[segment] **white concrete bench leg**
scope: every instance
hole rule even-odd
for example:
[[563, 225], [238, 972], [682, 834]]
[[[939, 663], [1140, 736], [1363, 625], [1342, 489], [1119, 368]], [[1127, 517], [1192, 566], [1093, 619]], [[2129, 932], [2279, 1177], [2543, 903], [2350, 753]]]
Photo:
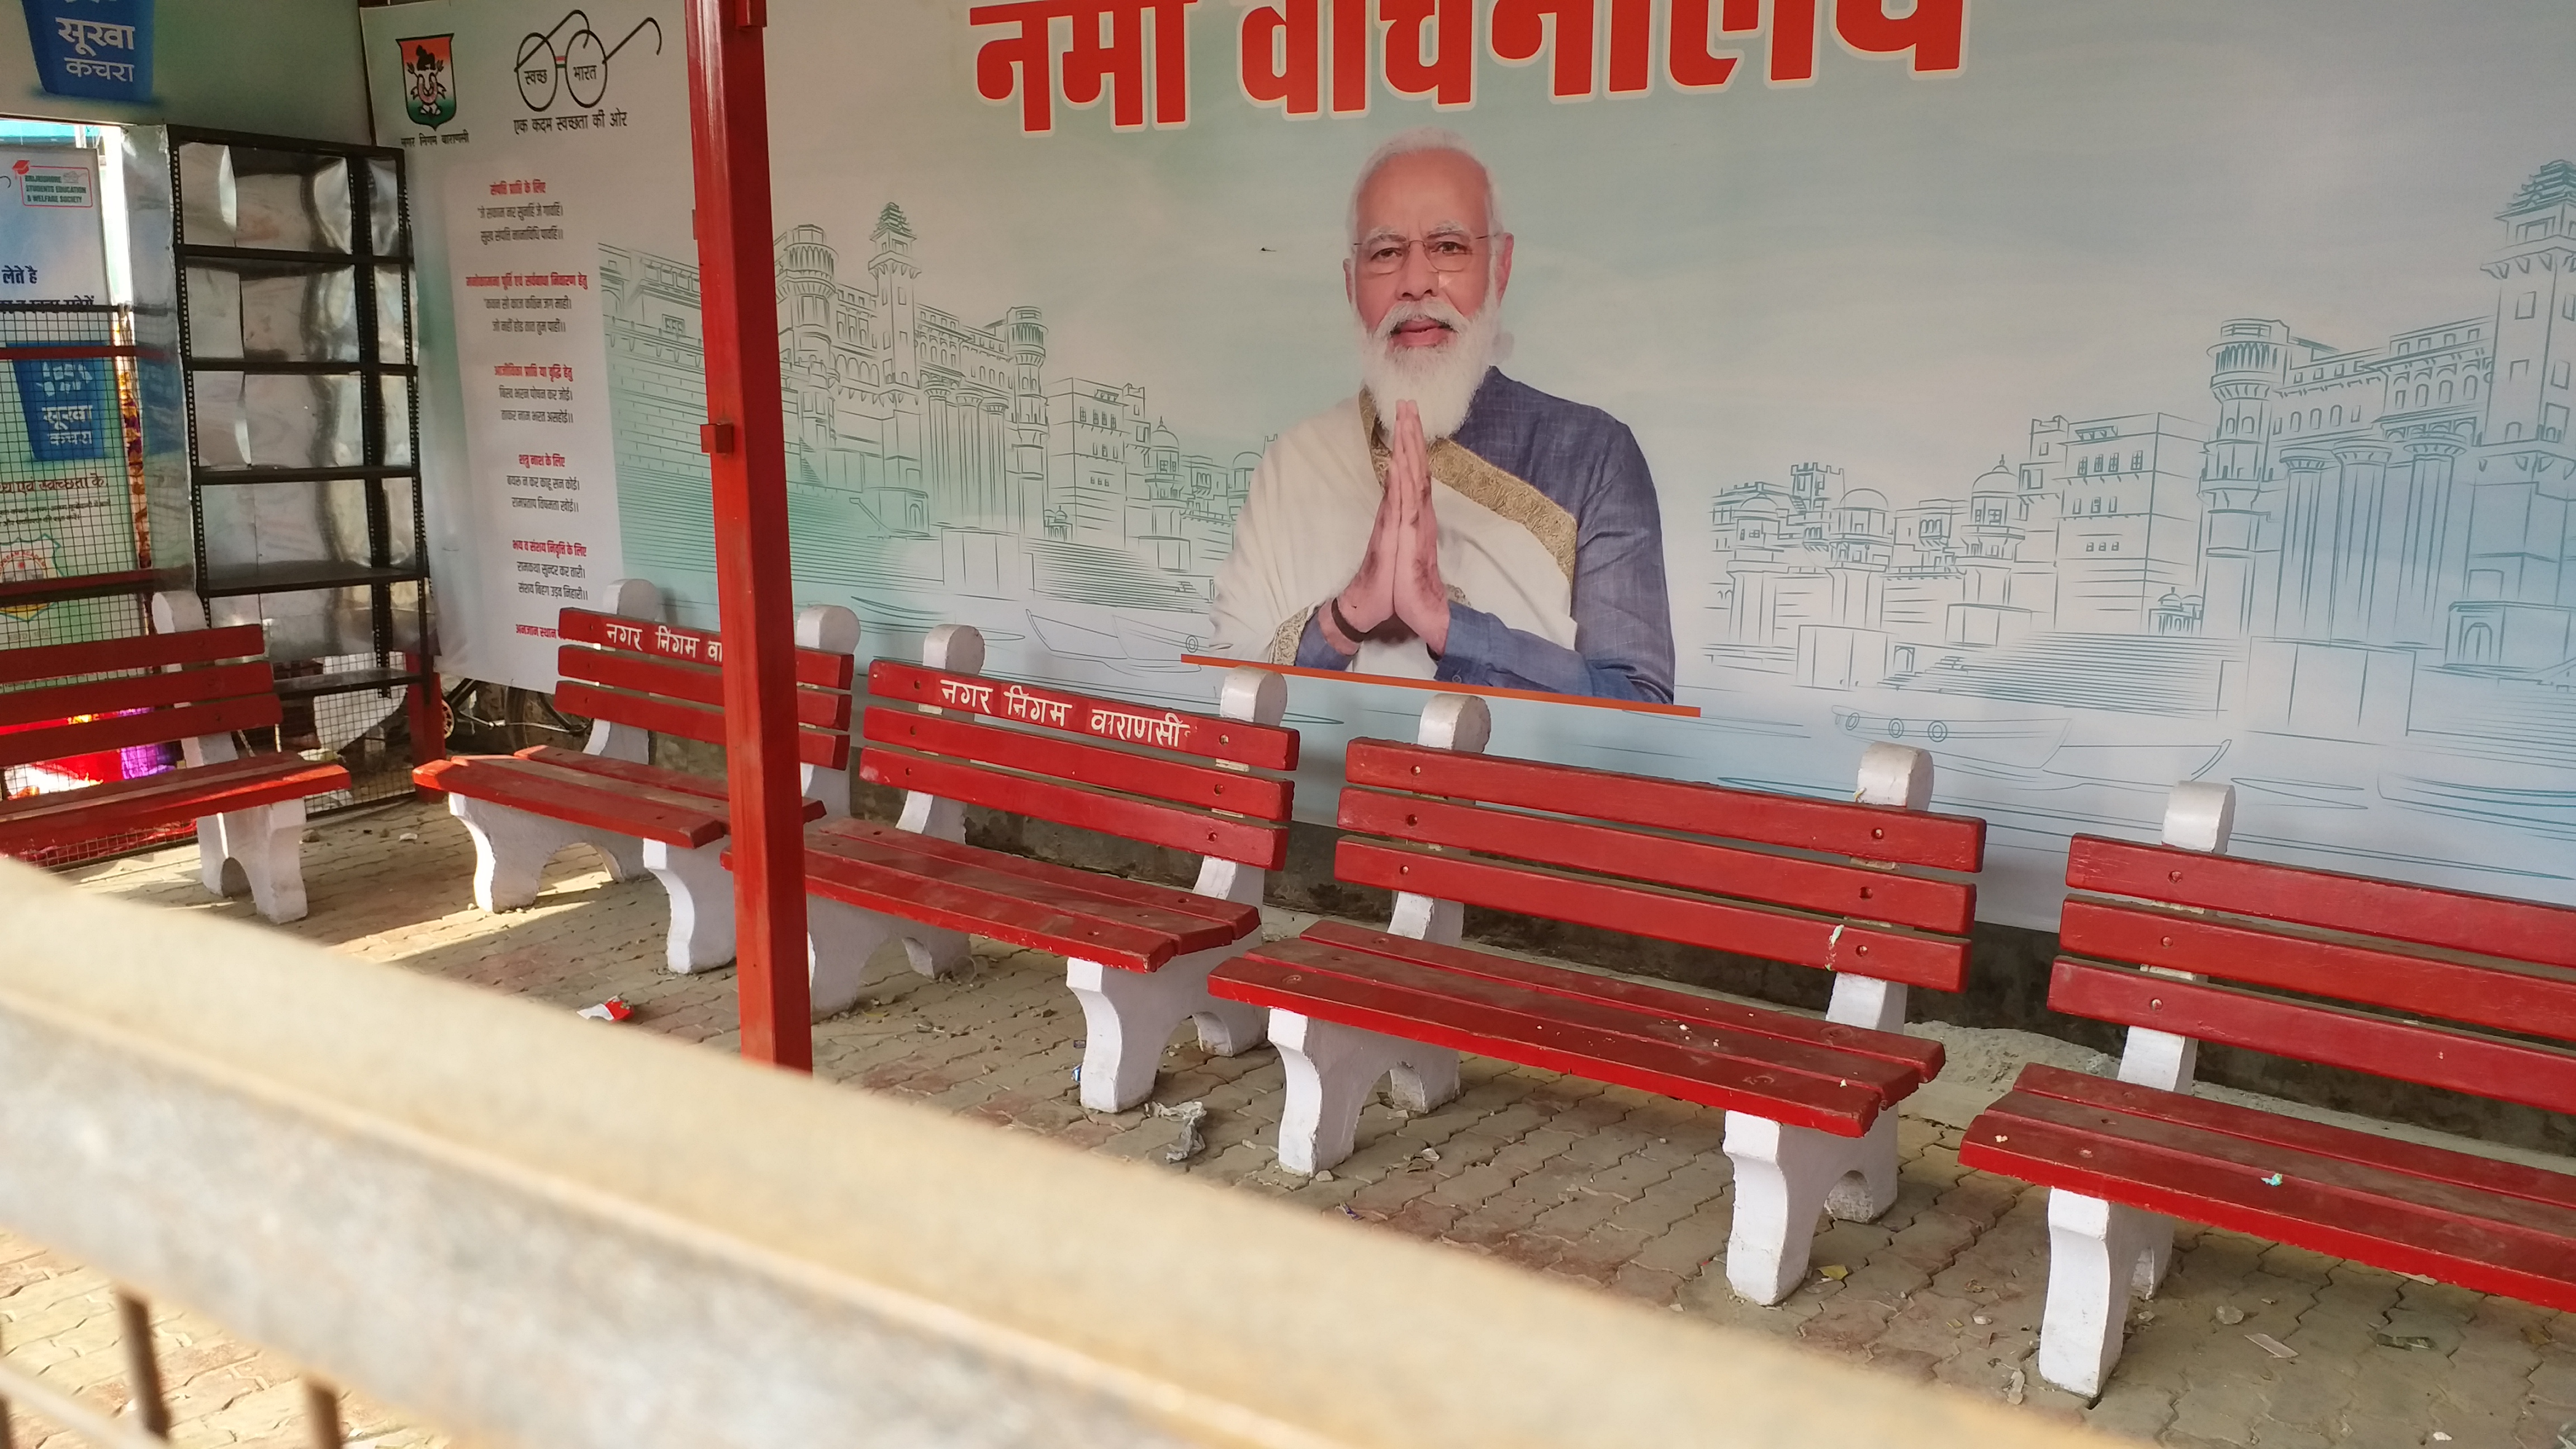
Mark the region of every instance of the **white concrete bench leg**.
[[2171, 1259], [2173, 1223], [2168, 1217], [2062, 1190], [2051, 1190], [2049, 1197], [2050, 1251], [2047, 1294], [2037, 1366], [2043, 1379], [2087, 1398], [2097, 1397], [2122, 1352], [2129, 1296], [2152, 1297]]
[[1281, 1165], [1292, 1172], [1313, 1173], [1335, 1166], [1353, 1152], [1358, 1118], [1378, 1080], [1386, 1078], [1398, 1107], [1418, 1112], [1431, 1110], [1457, 1096], [1459, 1089], [1457, 1052], [1274, 1008], [1269, 1033], [1279, 1052], [1287, 1080], [1278, 1151]]
[[650, 840], [642, 843], [643, 863], [662, 882], [669, 900], [670, 921], [665, 964], [674, 973], [684, 974], [728, 964], [736, 957], [735, 881], [720, 859], [729, 842], [721, 839], [693, 849]]
[[962, 933], [930, 927], [809, 893], [807, 900], [809, 992], [813, 1017], [819, 1020], [849, 1009], [859, 1000], [866, 967], [873, 954], [890, 939], [902, 939], [910, 967], [925, 977], [937, 979], [955, 974], [970, 959], [969, 938]]
[[541, 891], [543, 870], [556, 853], [573, 844], [587, 844], [600, 851], [614, 880], [634, 880], [644, 873], [640, 842], [631, 837], [614, 836], [508, 806], [452, 794], [448, 797], [450, 813], [465, 824], [476, 844], [475, 901], [483, 911], [498, 913], [531, 906]]
[[219, 896], [229, 895], [226, 862], [238, 862], [256, 908], [267, 921], [282, 924], [301, 919], [309, 912], [301, 868], [301, 837], [307, 819], [303, 800], [293, 800], [200, 818], [196, 822], [200, 853], [201, 879], [209, 891]]
[[1161, 1054], [1184, 1019], [1194, 1020], [1201, 1045], [1214, 1054], [1231, 1057], [1263, 1042], [1267, 1015], [1261, 1007], [1211, 997], [1205, 985], [1213, 968], [1255, 943], [1257, 936], [1176, 958], [1155, 972], [1138, 972], [1068, 957], [1067, 981], [1084, 1010], [1086, 1042], [1079, 1097], [1086, 1109], [1121, 1112], [1150, 1096]]
[[1870, 1221], [1892, 1207], [1897, 1189], [1896, 1113], [1887, 1111], [1859, 1138], [1847, 1138], [1739, 1112], [1727, 1113], [1724, 1149], [1734, 1164], [1735, 1206], [1727, 1259], [1728, 1282], [1739, 1296], [1764, 1305], [1779, 1303], [1804, 1280], [1819, 1212], [1847, 1221]]

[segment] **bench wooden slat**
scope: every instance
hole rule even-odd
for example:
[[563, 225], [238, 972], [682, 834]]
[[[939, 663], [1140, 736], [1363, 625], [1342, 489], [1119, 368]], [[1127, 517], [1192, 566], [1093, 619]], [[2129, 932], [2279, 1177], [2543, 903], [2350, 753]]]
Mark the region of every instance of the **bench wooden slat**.
[[[1259, 926], [1259, 907], [1153, 883], [1074, 868], [945, 840], [870, 821], [844, 817], [822, 822], [813, 828], [812, 837], [841, 837], [868, 841], [886, 849], [929, 858], [980, 866], [1030, 880], [1080, 891], [1128, 905], [1167, 912], [1205, 922], [1223, 932], [1223, 942], [1238, 939]], [[1177, 922], [1174, 928], [1189, 942], [1200, 938]]]
[[[722, 669], [676, 662], [633, 653], [568, 645], [558, 650], [558, 673], [561, 679], [576, 680], [645, 695], [654, 695], [721, 708], [725, 706]], [[830, 730], [847, 730], [852, 715], [851, 697], [845, 693], [799, 686], [793, 692], [799, 724]]]
[[1698, 834], [1722, 834], [1732, 839], [1869, 860], [1969, 872], [1981, 867], [1985, 822], [1976, 818], [1787, 796], [1576, 767], [1450, 751], [1379, 739], [1360, 739], [1348, 746], [1346, 768], [1349, 783], [1415, 793], [1468, 798], [1494, 805], [1563, 813], [1630, 825]]
[[1861, 1136], [1880, 1110], [1880, 1094], [1860, 1084], [1840, 1085], [1763, 1064], [1506, 1012], [1372, 980], [1352, 979], [1271, 956], [1266, 946], [1232, 959], [1211, 974], [1210, 989], [1218, 995], [1418, 1041], [1765, 1117], [1842, 1136]]
[[[558, 637], [568, 642], [602, 646], [688, 663], [721, 666], [723, 641], [716, 632], [584, 610], [566, 608], [560, 613]], [[855, 680], [855, 660], [849, 655], [799, 646], [794, 652], [797, 683], [829, 690], [849, 691]]]
[[0, 852], [15, 853], [83, 841], [316, 795], [349, 787], [349, 772], [337, 762], [310, 762], [297, 756], [266, 753], [199, 767], [184, 767], [149, 776], [0, 802]]
[[1902, 1068], [1919, 1083], [1936, 1076], [1946, 1059], [1941, 1043], [1929, 1039], [1879, 1031], [1690, 994], [1638, 981], [1423, 941], [1325, 919], [1306, 930], [1302, 939], [1395, 959], [1418, 961], [1460, 976], [1476, 976], [1561, 997], [1609, 1001], [1630, 1008], [1736, 1032], [1879, 1059]]
[[1054, 735], [981, 724], [967, 718], [921, 714], [909, 709], [879, 706], [867, 710], [862, 723], [865, 740], [938, 755], [983, 762], [1195, 807], [1274, 821], [1288, 820], [1291, 800], [1289, 781], [1227, 769], [1196, 765]]
[[806, 868], [809, 890], [857, 907], [1032, 949], [1091, 960], [1122, 969], [1151, 972], [1180, 953], [1180, 937], [1157, 927], [1170, 917], [1097, 896], [1072, 899], [1072, 894], [1039, 887], [1021, 877], [884, 849], [864, 840], [809, 835]]
[[0, 693], [0, 725], [50, 724], [81, 715], [96, 715], [273, 693], [275, 685], [271, 668], [264, 662], [245, 662], [138, 674]]
[[2049, 1003], [2053, 1010], [2265, 1052], [2286, 1051], [2311, 1062], [2563, 1112], [2576, 1111], [2576, 1053], [2321, 1005], [2269, 997], [2221, 985], [2182, 981], [2060, 957], [2054, 965]]
[[1755, 904], [1722, 900], [1651, 886], [1619, 885], [1530, 866], [1500, 865], [1405, 846], [1345, 838], [1337, 845], [1336, 874], [1345, 881], [1803, 965], [1944, 990], [1959, 990], [1966, 968], [1966, 942], [1844, 922]]
[[630, 787], [605, 788], [600, 782], [511, 757], [469, 756], [430, 761], [413, 770], [414, 781], [425, 787], [525, 810], [586, 828], [643, 838], [694, 850], [727, 835], [730, 821], [721, 801], [693, 800], [682, 803], [647, 798]]
[[[582, 766], [567, 766], [524, 755], [505, 757], [478, 757], [503, 770], [500, 776], [484, 774], [485, 782], [501, 778], [543, 781], [569, 789], [588, 789], [679, 812], [690, 813], [712, 810], [719, 814], [728, 814], [728, 798], [720, 793], [710, 794], [700, 781], [656, 779], [641, 773], [607, 773]], [[819, 800], [800, 799], [802, 820], [819, 819], [826, 807]], [[477, 788], [496, 788], [488, 783]]]
[[254, 624], [146, 635], [87, 642], [0, 650], [0, 686], [52, 679], [264, 656], [266, 648], [262, 626]]
[[[1130, 702], [1086, 695], [1017, 681], [958, 674], [888, 659], [878, 659], [869, 666], [869, 693], [882, 699], [1022, 721], [1087, 735], [1276, 771], [1295, 768], [1299, 735], [1291, 728], [1255, 724], [1187, 711], [1154, 709]], [[1120, 732], [1117, 720], [1154, 722], [1175, 721], [1168, 736]]]
[[[569, 679], [558, 685], [556, 705], [572, 714], [624, 723], [656, 733], [719, 744], [725, 742], [724, 713], [718, 708], [678, 702], [663, 698], [608, 689]], [[798, 730], [798, 756], [801, 763], [827, 769], [847, 769], [850, 748], [847, 734], [804, 727]]]
[[1266, 960], [1351, 981], [1381, 984], [1431, 999], [1530, 1019], [1543, 1032], [1562, 1026], [1698, 1053], [1713, 1061], [1732, 1061], [1754, 1071], [1766, 1067], [1824, 1082], [1861, 1084], [1892, 1106], [1921, 1085], [1921, 1075], [1909, 1065], [1768, 1033], [1752, 1032], [1635, 1006], [1606, 997], [1536, 990], [1480, 973], [1456, 972], [1393, 952], [1365, 950], [1309, 935], [1259, 948]]
[[2154, 1088], [2038, 1063], [2025, 1064], [2013, 1085], [2012, 1094], [2026, 1099], [2049, 1098], [2078, 1107], [2101, 1109], [2241, 1141], [2250, 1162], [2267, 1163], [2278, 1153], [2384, 1170], [2461, 1193], [2469, 1204], [2505, 1197], [2541, 1205], [2557, 1214], [2547, 1220], [2576, 1232], [2576, 1176], [2196, 1096]]
[[2499, 1030], [2576, 1038], [2576, 980], [2544, 967], [2521, 968], [2438, 959], [2348, 942], [2289, 935], [2253, 923], [2216, 920], [2170, 910], [2070, 898], [2061, 917], [2061, 948], [2069, 954], [2199, 973], [2243, 983], [2395, 1009]]
[[[1974, 887], [1863, 867], [1830, 863], [1562, 818], [1533, 816], [1477, 806], [1345, 787], [1339, 805], [1340, 828], [1425, 844], [1444, 846], [1842, 916], [1964, 936], [1973, 922]], [[1708, 833], [1725, 833], [1725, 822], [1709, 822]]]
[[864, 750], [861, 759], [861, 776], [871, 783], [912, 790], [1145, 842], [1276, 870], [1286, 863], [1287, 828], [1202, 812], [1159, 802], [879, 745]]
[[1971, 1123], [1959, 1153], [1963, 1164], [2232, 1230], [2556, 1308], [2576, 1308], [2576, 1237], [2423, 1204], [2424, 1182], [2392, 1173], [2372, 1177], [2367, 1168], [2334, 1163], [2328, 1179], [2298, 1174], [2299, 1159], [2285, 1154], [2278, 1184], [2267, 1181], [2273, 1169], [2208, 1159], [2198, 1150], [2205, 1142], [2178, 1149], [2153, 1142], [2152, 1123], [2105, 1113], [2092, 1128], [2068, 1126], [2038, 1098], [2008, 1096]]
[[702, 798], [722, 805], [729, 798], [726, 783], [663, 767], [626, 761], [556, 746], [536, 746], [516, 751], [513, 757], [597, 777], [604, 781], [628, 782]]
[[2161, 846], [2148, 846], [2079, 835], [2071, 843], [2067, 881], [2071, 888], [2135, 897], [2564, 968], [2576, 968], [2576, 909], [2272, 864]]
[[160, 709], [144, 713], [0, 735], [0, 766], [23, 765], [67, 757], [277, 725], [283, 714], [275, 694], [262, 695]]

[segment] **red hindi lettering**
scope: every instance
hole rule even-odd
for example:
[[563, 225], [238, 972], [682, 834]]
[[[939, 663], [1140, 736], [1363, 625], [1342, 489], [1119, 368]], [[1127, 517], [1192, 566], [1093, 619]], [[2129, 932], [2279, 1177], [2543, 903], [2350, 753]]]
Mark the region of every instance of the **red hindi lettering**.
[[1614, 96], [1645, 93], [1651, 86], [1651, 49], [1653, 0], [1612, 0], [1610, 24], [1608, 92]]
[[1052, 131], [1053, 72], [1050, 27], [1052, 19], [1075, 13], [1070, 0], [1017, 0], [1013, 3], [976, 6], [968, 12], [970, 27], [1017, 25], [1018, 34], [985, 41], [978, 50], [976, 64], [978, 92], [987, 101], [1004, 102], [1017, 93], [1021, 100], [1023, 133], [1040, 135]]
[[1913, 72], [1957, 72], [1961, 67], [1966, 19], [1966, 0], [1915, 0], [1910, 14], [1895, 18], [1885, 14], [1885, 0], [1836, 0], [1835, 25], [1838, 37], [1855, 51], [1871, 54], [1891, 54], [1911, 50]]
[[1554, 50], [1551, 93], [1557, 99], [1589, 97], [1594, 92], [1594, 0], [1497, 0], [1491, 16], [1489, 41], [1498, 60], [1520, 64], [1534, 59], [1547, 42], [1546, 31], [1552, 21]]
[[[1726, 85], [1742, 53], [1735, 51], [1715, 51], [1710, 48], [1711, 0], [1673, 0], [1667, 50], [1668, 74], [1675, 88], [1687, 90], [1712, 89]], [[1759, 0], [1727, 0], [1722, 21], [1730, 32], [1759, 29]]]
[[[1379, 0], [1379, 17], [1386, 25], [1383, 60], [1385, 77], [1390, 90], [1406, 96], [1434, 95], [1438, 106], [1448, 109], [1472, 104], [1475, 56], [1475, 0]], [[1432, 43], [1432, 59], [1423, 59], [1426, 31]]]
[[[1818, 0], [1771, 0], [1767, 80], [1774, 85], [1807, 83], [1814, 78], [1816, 58]], [[1737, 29], [1738, 10], [1752, 11], [1756, 0], [1726, 0], [1726, 28]]]
[[[1178, 127], [1187, 120], [1185, 8], [1197, 0], [1079, 0], [1073, 8], [1073, 44], [1063, 63], [1064, 96], [1076, 106], [1096, 103], [1106, 86], [1112, 95], [1112, 124], [1115, 129], [1137, 129], [1145, 125], [1145, 11], [1153, 11], [1155, 124]], [[1104, 20], [1111, 34], [1107, 45], [1100, 43]]]
[[1371, 27], [1368, 15], [1368, 0], [1332, 0], [1332, 108], [1335, 115], [1364, 114], [1368, 105], [1369, 66], [1368, 49]]
[[1280, 104], [1289, 116], [1309, 116], [1318, 113], [1321, 97], [1319, 0], [1280, 0], [1285, 9], [1260, 6], [1246, 11], [1240, 33], [1240, 76], [1245, 96], [1256, 104]]

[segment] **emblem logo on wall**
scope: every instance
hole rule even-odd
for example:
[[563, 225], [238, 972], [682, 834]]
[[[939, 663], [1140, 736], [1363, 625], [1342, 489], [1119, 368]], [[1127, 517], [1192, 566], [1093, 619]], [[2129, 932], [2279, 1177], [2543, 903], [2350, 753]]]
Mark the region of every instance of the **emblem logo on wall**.
[[408, 117], [417, 124], [436, 129], [456, 117], [458, 106], [452, 55], [453, 34], [404, 38], [397, 41], [405, 85], [405, 104]]

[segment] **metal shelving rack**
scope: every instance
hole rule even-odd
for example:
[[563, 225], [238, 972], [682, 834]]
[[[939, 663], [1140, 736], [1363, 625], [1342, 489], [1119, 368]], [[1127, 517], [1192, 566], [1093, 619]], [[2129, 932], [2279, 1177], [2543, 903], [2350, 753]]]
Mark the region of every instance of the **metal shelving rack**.
[[[418, 456], [418, 378], [410, 217], [402, 152], [395, 149], [173, 126], [167, 129], [179, 347], [185, 385], [197, 589], [217, 621], [268, 619], [280, 692], [291, 700], [404, 692], [414, 760], [443, 754]], [[273, 549], [258, 520], [309, 515], [313, 557]], [[253, 191], [268, 199], [293, 196], [303, 213], [265, 212], [267, 231], [246, 225]], [[272, 321], [283, 298], [302, 328], [294, 335], [253, 317], [252, 296], [265, 298]], [[282, 418], [290, 436], [299, 411], [314, 430], [301, 455], [274, 441]], [[199, 335], [206, 318], [236, 319], [242, 338]], [[356, 802], [409, 791], [407, 777], [371, 791], [362, 779]], [[301, 402], [279, 380], [311, 379]], [[340, 295], [354, 328], [338, 329]], [[381, 747], [394, 714], [372, 732]], [[207, 446], [219, 428], [229, 447]]]

